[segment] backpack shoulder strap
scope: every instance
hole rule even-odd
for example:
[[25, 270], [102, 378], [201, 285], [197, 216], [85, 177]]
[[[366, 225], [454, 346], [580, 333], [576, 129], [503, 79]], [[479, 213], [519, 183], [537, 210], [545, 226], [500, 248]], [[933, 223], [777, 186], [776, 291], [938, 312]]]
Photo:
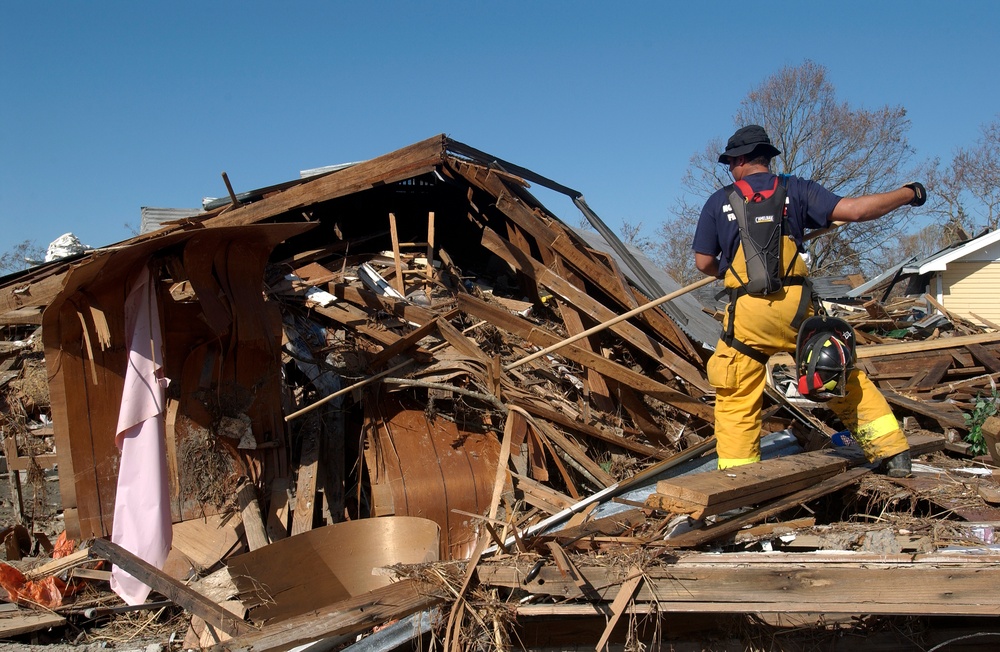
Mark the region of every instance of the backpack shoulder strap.
[[748, 182], [742, 179], [734, 183], [731, 187], [737, 188], [745, 201], [757, 203], [765, 200], [771, 197], [777, 189], [780, 181], [783, 189], [784, 187], [783, 175], [776, 177], [772, 188], [759, 191], [754, 191]]

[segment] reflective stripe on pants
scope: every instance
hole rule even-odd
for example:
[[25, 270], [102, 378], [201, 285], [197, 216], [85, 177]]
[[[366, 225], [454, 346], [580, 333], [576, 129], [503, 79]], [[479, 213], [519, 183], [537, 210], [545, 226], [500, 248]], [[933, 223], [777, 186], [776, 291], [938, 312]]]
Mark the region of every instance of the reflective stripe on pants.
[[[761, 406], [766, 379], [765, 366], [720, 341], [707, 367], [708, 380], [716, 389], [715, 420], [716, 446], [719, 469], [760, 461]], [[846, 395], [826, 403], [838, 416], [858, 442], [869, 461], [885, 458], [908, 449], [906, 439], [886, 400], [862, 370], [855, 369], [849, 376]]]

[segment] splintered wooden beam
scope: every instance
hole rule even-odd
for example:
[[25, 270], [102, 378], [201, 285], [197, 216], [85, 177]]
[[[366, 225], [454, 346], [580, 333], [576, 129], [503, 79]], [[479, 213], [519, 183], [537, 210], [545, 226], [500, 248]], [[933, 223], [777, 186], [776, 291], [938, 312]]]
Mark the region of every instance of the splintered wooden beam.
[[104, 539], [95, 539], [89, 548], [90, 556], [107, 560], [191, 613], [204, 619], [206, 623], [232, 636], [237, 636], [254, 631], [254, 628], [227, 610], [118, 545]]
[[[592, 368], [606, 376], [672, 405], [678, 409], [698, 417], [710, 423], [715, 419], [712, 408], [694, 397], [686, 395], [629, 368], [614, 362], [596, 353], [570, 344], [559, 348], [559, 355], [578, 363], [588, 368]], [[538, 346], [550, 346], [560, 341], [556, 336], [509, 312], [468, 295], [458, 295], [458, 308], [464, 312], [489, 321], [496, 327], [521, 337]]]
[[658, 460], [665, 460], [673, 456], [674, 452], [664, 448], [659, 448], [630, 440], [597, 427], [573, 420], [560, 412], [550, 407], [543, 407], [534, 402], [515, 398], [512, 403], [535, 415], [555, 423], [573, 432], [598, 439], [618, 446], [626, 450]]
[[[589, 315], [600, 324], [594, 328], [607, 327], [651, 359], [669, 369], [672, 373], [703, 392], [708, 392], [712, 389], [694, 366], [636, 326], [626, 321], [628, 315], [654, 306], [650, 304], [619, 315], [519, 250], [487, 227], [483, 232], [482, 245], [499, 256], [520, 271]], [[575, 341], [591, 334], [590, 328], [566, 340]], [[522, 363], [518, 361], [507, 366], [511, 367]]]

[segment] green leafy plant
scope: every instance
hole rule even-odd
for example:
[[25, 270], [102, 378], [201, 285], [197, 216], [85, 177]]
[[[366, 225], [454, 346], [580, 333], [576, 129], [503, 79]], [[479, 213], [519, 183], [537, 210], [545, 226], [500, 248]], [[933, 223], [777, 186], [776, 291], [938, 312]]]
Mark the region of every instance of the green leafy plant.
[[964, 440], [970, 444], [969, 452], [973, 457], [988, 454], [987, 444], [982, 432], [982, 426], [988, 418], [997, 414], [1000, 403], [1000, 395], [995, 388], [991, 397], [984, 397], [977, 395], [972, 413], [962, 413], [969, 431]]

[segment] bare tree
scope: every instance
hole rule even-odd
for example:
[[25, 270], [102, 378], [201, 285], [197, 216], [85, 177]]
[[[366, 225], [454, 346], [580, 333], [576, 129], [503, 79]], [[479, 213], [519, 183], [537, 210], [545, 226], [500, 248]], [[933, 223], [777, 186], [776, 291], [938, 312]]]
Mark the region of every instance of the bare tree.
[[[898, 186], [915, 172], [906, 168], [913, 153], [906, 136], [909, 122], [902, 107], [884, 107], [873, 110], [851, 107], [837, 100], [835, 90], [824, 67], [807, 60], [798, 66], [783, 68], [754, 89], [743, 99], [734, 116], [734, 125], [761, 124], [782, 152], [772, 163], [775, 172], [812, 179], [843, 196], [881, 192]], [[886, 261], [892, 258], [899, 238], [909, 224], [910, 211], [899, 211], [889, 218], [875, 222], [852, 224], [808, 243], [811, 271], [819, 276], [860, 271], [868, 273], [883, 269]], [[717, 163], [718, 153], [724, 148], [722, 139], [715, 139], [701, 152], [693, 156], [683, 182], [685, 191], [674, 212], [674, 224], [661, 226], [660, 236], [679, 238], [683, 232], [687, 237], [689, 258], [693, 228], [704, 202], [713, 191], [732, 182], [727, 170]], [[676, 266], [661, 258], [659, 262], [671, 273], [677, 273]], [[678, 242], [663, 245], [663, 251], [678, 251]]]
[[643, 233], [643, 222], [633, 223], [627, 220], [623, 219], [619, 231], [622, 242], [627, 245], [634, 247], [644, 253], [648, 254], [654, 246], [651, 239]]
[[953, 212], [947, 216], [951, 221], [956, 222], [972, 234], [983, 229], [994, 230], [1000, 226], [1000, 116], [981, 128], [981, 134], [973, 146], [958, 150], [949, 169], [942, 174], [951, 181], [954, 195]]
[[0, 255], [0, 274], [13, 273], [24, 269], [40, 261], [44, 260], [45, 254], [45, 250], [33, 241], [29, 240], [25, 240]]
[[699, 209], [689, 210], [684, 207], [682, 198], [674, 210], [674, 218], [662, 222], [657, 230], [657, 237], [650, 249], [650, 257], [666, 271], [674, 280], [683, 285], [687, 285], [703, 278], [703, 274], [695, 267], [691, 246]]
[[962, 240], [961, 234], [952, 232], [947, 224], [933, 222], [909, 234], [903, 235], [898, 242], [898, 250], [895, 262], [901, 262], [912, 258], [919, 259], [925, 258], [939, 251], [950, 243]]

